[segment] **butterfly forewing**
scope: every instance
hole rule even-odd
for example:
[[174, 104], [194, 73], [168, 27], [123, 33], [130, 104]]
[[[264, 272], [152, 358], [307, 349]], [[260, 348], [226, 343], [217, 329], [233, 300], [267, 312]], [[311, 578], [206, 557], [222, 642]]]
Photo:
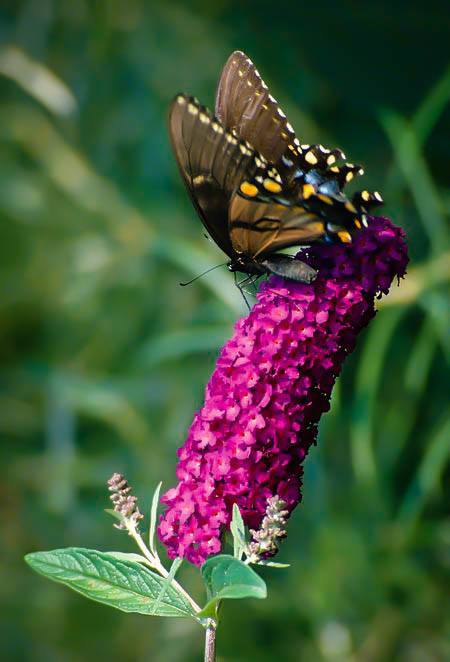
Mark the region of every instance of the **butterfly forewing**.
[[228, 229], [228, 209], [231, 196], [247, 172], [251, 176], [256, 166], [254, 162], [254, 151], [246, 147], [232, 133], [225, 131], [221, 125], [208, 111], [192, 98], [179, 94], [172, 103], [169, 114], [169, 132], [179, 168], [194, 204], [206, 228], [214, 240], [224, 252], [233, 257], [234, 253]]
[[275, 99], [271, 96], [267, 87], [250, 59], [243, 52], [235, 51], [229, 58], [224, 67], [219, 82], [216, 97], [216, 114], [226, 129], [235, 129], [239, 137], [247, 141], [268, 160], [273, 163], [277, 162], [286, 151], [289, 144], [294, 142], [295, 134], [284, 113]]

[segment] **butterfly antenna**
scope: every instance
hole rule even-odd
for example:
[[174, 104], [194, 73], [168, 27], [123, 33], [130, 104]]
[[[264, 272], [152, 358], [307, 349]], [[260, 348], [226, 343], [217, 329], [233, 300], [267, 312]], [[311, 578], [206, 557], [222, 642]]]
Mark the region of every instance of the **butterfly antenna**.
[[179, 285], [181, 286], [185, 286], [189, 285], [205, 275], [218, 268], [226, 265], [228, 263], [226, 262], [219, 264], [212, 267], [203, 272], [192, 279], [186, 282], [180, 282]]

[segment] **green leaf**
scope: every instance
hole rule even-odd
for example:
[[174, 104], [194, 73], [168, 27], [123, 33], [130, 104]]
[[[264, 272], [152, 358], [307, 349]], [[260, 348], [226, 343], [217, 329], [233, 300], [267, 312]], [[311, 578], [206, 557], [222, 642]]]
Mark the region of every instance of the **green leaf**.
[[114, 551], [109, 551], [105, 553], [121, 561], [134, 561], [139, 563], [143, 563], [148, 565], [149, 561], [143, 556], [139, 554], [135, 553], [129, 553]]
[[267, 597], [267, 590], [266, 585], [262, 578], [246, 564], [230, 555], [218, 555], [212, 557], [205, 562], [201, 568], [202, 575], [207, 589], [208, 601], [198, 616], [214, 617], [217, 605], [221, 599], [231, 599], [254, 598], [263, 599]]
[[258, 561], [257, 565], [261, 565], [270, 567], [279, 568], [285, 568], [290, 567], [290, 564], [281, 563], [279, 562], [267, 561], [261, 560], [263, 561]]
[[230, 529], [233, 537], [233, 554], [236, 559], [241, 560], [247, 543], [245, 527], [238, 505], [234, 502], [232, 512], [232, 520], [230, 525]]
[[154, 492], [152, 500], [150, 516], [149, 539], [149, 546], [150, 550], [154, 556], [158, 558], [155, 543], [155, 534], [156, 526], [157, 510], [159, 501], [159, 497], [162, 484], [161, 481], [157, 486]]
[[176, 557], [171, 566], [168, 576], [164, 578], [164, 582], [159, 594], [154, 604], [155, 613], [172, 582], [175, 577], [177, 571], [183, 562], [182, 558]]
[[[171, 586], [166, 586], [166, 580], [135, 561], [120, 560], [114, 555], [94, 550], [79, 548], [67, 548], [28, 554], [25, 559], [32, 569], [52, 580], [62, 583], [90, 599], [116, 608], [126, 612], [173, 617], [195, 616], [190, 604]], [[155, 603], [164, 587], [164, 594], [160, 599], [155, 610]]]

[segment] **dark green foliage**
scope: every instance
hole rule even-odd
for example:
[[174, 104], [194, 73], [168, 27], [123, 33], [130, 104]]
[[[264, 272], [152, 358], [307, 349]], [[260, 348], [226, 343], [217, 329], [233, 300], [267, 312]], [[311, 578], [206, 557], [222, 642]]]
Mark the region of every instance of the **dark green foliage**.
[[[163, 490], [174, 484], [175, 449], [182, 443], [221, 344], [246, 308], [226, 269], [218, 269], [185, 289], [177, 285], [225, 259], [206, 239], [178, 175], [166, 134], [166, 107], [176, 91], [192, 92], [211, 107], [219, 70], [235, 47], [248, 51], [304, 141], [341, 146], [351, 159], [366, 166], [365, 188], [380, 190], [387, 202], [385, 213], [407, 230], [412, 261], [407, 279], [387, 298], [344, 369], [329, 414], [323, 418], [319, 443], [305, 463], [304, 501], [289, 522], [289, 535], [278, 560], [292, 564], [286, 571], [258, 568], [269, 586], [269, 600], [224, 602], [217, 645], [222, 659], [233, 661], [439, 661], [447, 658], [449, 541], [448, 494], [448, 345], [446, 306], [450, 257], [447, 234], [450, 201], [448, 189], [450, 71], [448, 67], [448, 8], [445, 2], [287, 2], [282, 12], [271, 3], [110, 1], [20, 0], [1, 4], [0, 17], [0, 282], [1, 434], [3, 554], [0, 584], [5, 613], [1, 621], [2, 654], [7, 660], [74, 662], [115, 661], [189, 662], [201, 657], [201, 629], [190, 621], [151, 619], [112, 610], [88, 601], [31, 573], [21, 558], [30, 551], [76, 545], [136, 552], [127, 536], [115, 530], [103, 509], [109, 506], [106, 481], [114, 471], [124, 472], [137, 490], [143, 512], [149, 512], [153, 487], [162, 479]], [[184, 564], [176, 577], [202, 602], [204, 596], [199, 573]]]

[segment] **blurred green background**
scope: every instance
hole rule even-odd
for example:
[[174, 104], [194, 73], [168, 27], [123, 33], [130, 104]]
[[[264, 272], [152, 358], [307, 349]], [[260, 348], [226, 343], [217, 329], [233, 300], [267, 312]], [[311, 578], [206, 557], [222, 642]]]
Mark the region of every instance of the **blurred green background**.
[[[363, 335], [336, 388], [331, 411], [322, 422], [319, 443], [306, 462], [304, 501], [295, 513], [279, 560], [293, 564], [288, 570], [266, 570], [270, 599], [225, 605], [218, 640], [221, 661], [377, 661], [432, 662], [450, 659], [448, 594], [450, 568], [448, 362], [450, 349], [447, 324], [449, 180], [450, 18], [447, 2], [333, 1], [284, 3], [258, 2], [145, 2], [141, 0], [2, 0], [0, 11], [0, 202], [1, 239], [0, 351], [3, 369], [0, 384], [2, 550], [0, 586], [4, 611], [0, 627], [3, 659], [59, 662], [126, 661], [187, 662], [201, 659], [202, 631], [190, 622], [126, 615], [91, 602], [32, 573], [21, 560], [25, 552], [71, 545], [132, 551], [131, 541], [110, 525], [105, 482], [113, 471], [124, 471], [147, 509], [157, 481], [173, 486], [176, 449], [183, 441], [220, 347], [245, 307], [225, 268], [183, 289], [177, 285], [224, 258], [206, 239], [179, 178], [166, 133], [166, 109], [176, 91], [192, 92], [211, 107], [219, 71], [232, 49], [248, 51], [304, 141], [343, 147], [349, 158], [366, 166], [365, 187], [382, 190], [387, 203], [384, 211], [407, 231], [412, 261], [407, 279], [380, 306], [379, 315]], [[201, 600], [198, 572], [184, 566], [180, 577]]]

